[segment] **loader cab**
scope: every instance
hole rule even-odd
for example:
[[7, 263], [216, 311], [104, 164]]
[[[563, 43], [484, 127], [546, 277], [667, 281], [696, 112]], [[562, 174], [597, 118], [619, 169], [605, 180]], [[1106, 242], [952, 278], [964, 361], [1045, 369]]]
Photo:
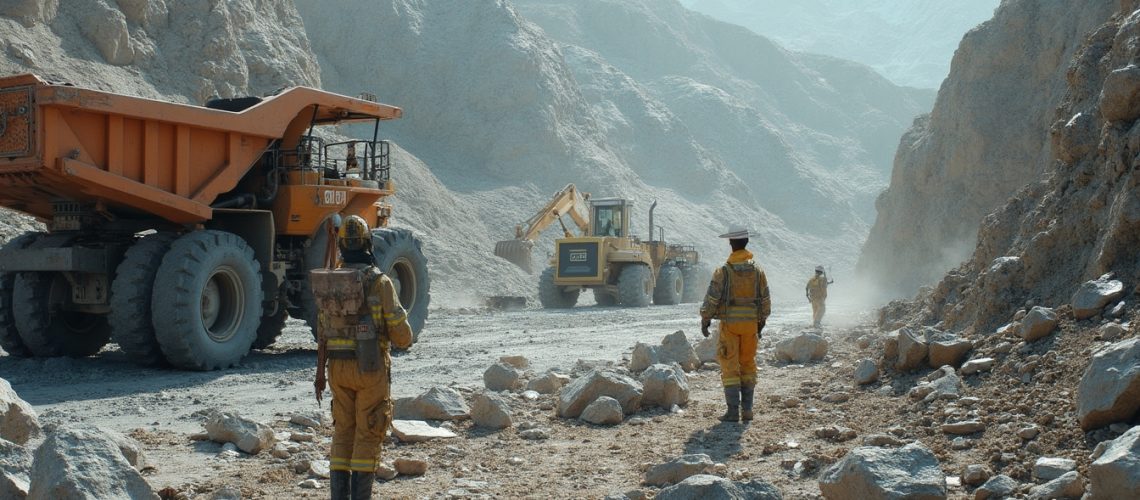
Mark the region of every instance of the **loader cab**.
[[629, 214], [632, 203], [623, 199], [613, 198], [591, 200], [591, 235], [598, 237], [629, 237]]

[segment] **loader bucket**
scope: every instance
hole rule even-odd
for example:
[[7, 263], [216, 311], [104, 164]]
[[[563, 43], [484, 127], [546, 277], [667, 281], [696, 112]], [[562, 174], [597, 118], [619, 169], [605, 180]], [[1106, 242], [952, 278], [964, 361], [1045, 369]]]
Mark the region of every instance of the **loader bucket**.
[[531, 254], [534, 243], [529, 240], [505, 240], [497, 242], [495, 248], [494, 254], [513, 263], [529, 273], [533, 273]]

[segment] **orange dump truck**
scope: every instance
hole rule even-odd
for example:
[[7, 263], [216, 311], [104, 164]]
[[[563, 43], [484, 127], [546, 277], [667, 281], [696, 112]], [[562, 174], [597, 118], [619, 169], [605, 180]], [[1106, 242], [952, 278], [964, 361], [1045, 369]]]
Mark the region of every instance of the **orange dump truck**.
[[[47, 82], [31, 74], [0, 78], [0, 205], [34, 216], [48, 229], [11, 238], [0, 250], [0, 346], [14, 356], [89, 356], [113, 340], [132, 359], [144, 364], [168, 363], [184, 369], [208, 370], [233, 366], [253, 348], [269, 347], [281, 333], [288, 315], [315, 324], [315, 304], [308, 281], [308, 269], [324, 266], [334, 253], [333, 228], [347, 215], [361, 215], [372, 227], [376, 263], [392, 277], [415, 333], [423, 327], [430, 298], [426, 261], [417, 238], [407, 230], [388, 228], [392, 207], [383, 200], [394, 193], [388, 143], [377, 138], [380, 122], [401, 117], [401, 108], [303, 87], [290, 88], [271, 96], [212, 100], [203, 107], [159, 101]], [[348, 123], [372, 123], [372, 139], [333, 142], [314, 134], [321, 127]]]

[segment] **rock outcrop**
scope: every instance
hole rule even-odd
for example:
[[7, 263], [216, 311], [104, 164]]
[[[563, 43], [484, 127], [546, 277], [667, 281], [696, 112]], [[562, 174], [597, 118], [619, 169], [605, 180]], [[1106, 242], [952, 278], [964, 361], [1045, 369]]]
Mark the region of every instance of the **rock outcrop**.
[[[1026, 184], [1034, 183], [1053, 168], [1050, 146], [1050, 127], [1059, 119], [1086, 134], [1097, 129], [1095, 108], [1078, 117], [1079, 109], [1062, 117], [1053, 113], [1066, 97], [1068, 89], [1066, 76], [1087, 35], [1113, 15], [1119, 7], [1118, 0], [1089, 0], [1076, 10], [1063, 0], [1017, 0], [1002, 2], [993, 18], [965, 35], [952, 61], [950, 74], [942, 86], [931, 114], [917, 119], [900, 143], [889, 188], [876, 201], [878, 216], [858, 263], [859, 272], [872, 282], [877, 282], [887, 295], [910, 296], [923, 284], [932, 284], [971, 255], [982, 218], [997, 209]], [[1055, 242], [1065, 224], [1058, 220], [1052, 234], [1040, 242]], [[1070, 148], [1070, 154], [1086, 151], [1090, 144], [1082, 140], [1078, 149]], [[992, 255], [984, 262], [988, 263], [1000, 255]]]
[[[1140, 257], [1140, 175], [1134, 161], [1140, 130], [1131, 123], [1107, 118], [1105, 110], [1122, 104], [1104, 97], [1106, 87], [1128, 84], [1110, 76], [1140, 57], [1140, 49], [1129, 42], [1140, 29], [1135, 2], [1095, 0], [1074, 11], [1062, 2], [1006, 1], [998, 11], [997, 19], [1033, 19], [1033, 23], [1005, 22], [1002, 37], [1016, 35], [1041, 43], [1037, 48], [1064, 41], [1049, 51], [1056, 63], [1038, 66], [1064, 69], [1064, 77], [1059, 73], [1030, 78], [1003, 63], [1000, 72], [1029, 86], [1017, 93], [1023, 97], [997, 102], [971, 123], [992, 124], [1009, 130], [984, 134], [995, 151], [1014, 151], [1026, 144], [1042, 151], [1023, 158], [1034, 171], [1017, 173], [1015, 186], [1003, 188], [1006, 204], [983, 209], [991, 212], [982, 222], [973, 256], [908, 305], [890, 307], [881, 318], [887, 323], [941, 323], [944, 330], [988, 332], [1003, 324], [1025, 304], [1066, 304], [1085, 295], [1077, 292], [1092, 280], [1090, 309], [1073, 314], [1078, 320], [1097, 313], [1122, 292], [1117, 283], [1138, 275]], [[971, 161], [972, 169], [944, 157], [933, 169], [898, 168], [897, 175], [924, 175], [952, 167], [985, 186], [1003, 185], [1005, 174], [1018, 171], [1014, 165], [994, 171], [994, 161]], [[936, 175], [927, 178], [953, 190], [924, 191], [914, 213], [922, 213], [923, 207], [955, 205], [981, 191], [952, 177]], [[904, 223], [887, 216], [880, 220], [892, 228], [944, 228], [956, 226], [943, 217]], [[974, 83], [969, 84], [975, 101], [955, 100], [945, 104], [968, 108], [982, 101], [977, 92], [994, 93], [995, 86]], [[1030, 112], [1008, 114], [1004, 103], [1040, 99], [1048, 94], [1056, 102], [1039, 101]], [[1018, 33], [1019, 29], [1041, 22], [1052, 23], [1043, 38]], [[931, 140], [976, 145], [945, 129], [931, 136]], [[1032, 124], [1026, 136], [1015, 139], [1002, 134]], [[864, 256], [881, 255], [874, 235]], [[914, 266], [888, 259], [890, 269], [913, 270]], [[945, 238], [916, 238], [924, 244], [946, 245]], [[973, 66], [990, 60], [976, 53]], [[953, 75], [942, 93], [956, 86]], [[902, 206], [885, 211], [902, 215]], [[1007, 116], [1023, 116], [1018, 120], [1008, 120]], [[1014, 64], [1027, 61], [1019, 55]], [[969, 212], [959, 207], [955, 213]]]

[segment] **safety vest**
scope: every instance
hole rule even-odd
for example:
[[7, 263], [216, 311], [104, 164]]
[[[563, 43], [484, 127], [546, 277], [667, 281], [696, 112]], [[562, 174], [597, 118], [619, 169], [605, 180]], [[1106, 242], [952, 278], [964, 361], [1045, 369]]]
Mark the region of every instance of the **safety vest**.
[[382, 275], [377, 268], [369, 266], [360, 268], [318, 269], [310, 271], [310, 281], [314, 297], [323, 319], [321, 334], [326, 343], [330, 359], [357, 359], [362, 371], [373, 371], [378, 368], [382, 333], [378, 331], [373, 316], [370, 302], [380, 300], [371, 294], [372, 287]]
[[721, 297], [721, 314], [719, 319], [724, 322], [757, 322], [760, 318], [760, 311], [763, 299], [760, 287], [760, 270], [750, 262], [725, 264], [722, 269], [724, 280], [724, 288]]

